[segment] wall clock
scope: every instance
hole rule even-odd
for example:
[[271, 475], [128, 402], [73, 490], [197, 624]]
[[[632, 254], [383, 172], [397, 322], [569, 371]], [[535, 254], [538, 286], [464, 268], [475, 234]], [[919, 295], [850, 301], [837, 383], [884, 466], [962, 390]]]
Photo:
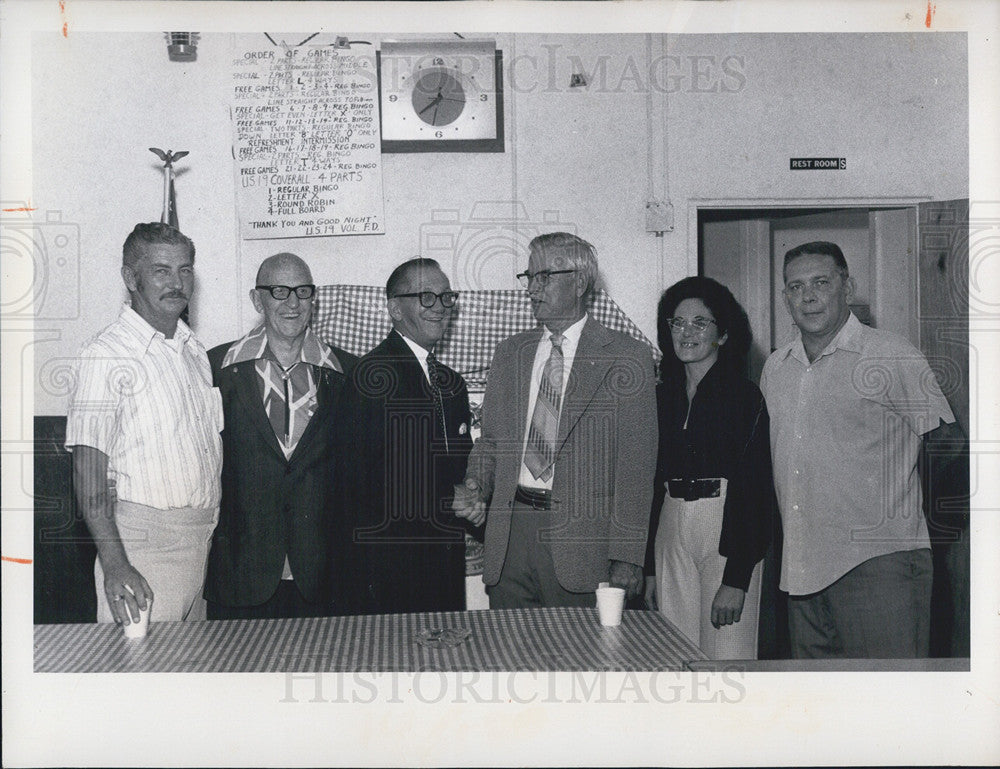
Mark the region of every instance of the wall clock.
[[496, 50], [494, 41], [383, 42], [378, 57], [382, 153], [417, 152], [504, 152], [502, 81], [502, 53]]

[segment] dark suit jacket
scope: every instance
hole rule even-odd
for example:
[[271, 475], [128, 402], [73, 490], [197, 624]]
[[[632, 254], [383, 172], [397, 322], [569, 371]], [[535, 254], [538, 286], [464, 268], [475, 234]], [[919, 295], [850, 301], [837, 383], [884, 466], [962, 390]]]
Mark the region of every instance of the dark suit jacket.
[[353, 611], [360, 613], [382, 613], [460, 610], [465, 608], [465, 521], [454, 517], [450, 505], [454, 485], [462, 482], [472, 444], [467, 386], [460, 375], [444, 366], [446, 377], [442, 390], [448, 447], [421, 364], [402, 338], [395, 331], [358, 362], [345, 393], [343, 446], [338, 452], [338, 473], [352, 524], [353, 589], [358, 602]]
[[336, 525], [341, 513], [333, 500], [332, 475], [335, 421], [343, 415], [339, 399], [355, 356], [332, 347], [346, 374], [322, 368], [317, 381], [317, 408], [289, 460], [285, 458], [264, 409], [254, 363], [249, 361], [220, 366], [232, 342], [208, 351], [215, 384], [220, 388], [224, 411], [222, 489], [220, 513], [209, 556], [205, 593], [206, 600], [234, 607], [259, 605], [271, 597], [279, 585], [286, 554], [298, 589], [309, 602], [332, 603], [331, 611], [341, 611], [339, 596], [330, 596], [330, 568], [337, 560], [336, 545], [344, 540], [337, 537]]
[[[648, 348], [625, 334], [613, 332], [589, 317], [582, 331], [565, 392], [559, 425], [553, 483], [553, 530], [548, 532], [556, 576], [562, 588], [575, 592], [592, 591], [609, 576], [609, 559], [643, 565], [658, 438], [653, 362]], [[469, 460], [469, 473], [492, 498], [486, 523], [484, 581], [488, 585], [497, 584], [506, 556], [511, 526], [511, 512], [520, 470], [534, 357], [543, 331], [541, 327], [515, 335], [499, 344], [491, 365], [483, 406], [481, 433]]]

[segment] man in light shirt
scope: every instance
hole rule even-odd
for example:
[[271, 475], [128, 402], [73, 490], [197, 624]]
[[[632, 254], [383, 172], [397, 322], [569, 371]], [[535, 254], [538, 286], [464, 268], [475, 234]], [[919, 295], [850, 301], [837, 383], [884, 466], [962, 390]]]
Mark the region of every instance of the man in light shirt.
[[193, 292], [195, 247], [190, 239], [165, 223], [138, 224], [124, 242], [122, 276], [131, 298], [117, 320], [81, 350], [76, 387], [68, 410], [66, 447], [72, 452], [76, 500], [98, 548], [95, 572], [99, 622], [131, 623], [155, 599], [154, 620], [161, 621], [205, 619], [205, 603], [201, 596], [210, 539], [217, 520], [220, 491], [222, 409], [217, 390], [213, 388], [207, 352], [180, 318]]
[[594, 591], [602, 581], [626, 589], [629, 599], [639, 594], [644, 584], [642, 571], [652, 495], [658, 432], [652, 355], [647, 348], [627, 335], [611, 331], [587, 315], [586, 308], [598, 274], [594, 246], [570, 233], [549, 233], [531, 241], [527, 271], [518, 276], [527, 289], [538, 328], [506, 338], [495, 351], [483, 404], [481, 437], [475, 444], [463, 486], [456, 490], [455, 512], [477, 524], [486, 521], [484, 577], [492, 609], [550, 606], [595, 606]]
[[341, 559], [330, 550], [344, 543], [332, 530], [342, 511], [332, 483], [334, 424], [344, 416], [340, 401], [348, 369], [357, 358], [322, 341], [309, 326], [317, 291], [308, 264], [292, 253], [278, 253], [262, 261], [249, 297], [264, 320], [241, 339], [214, 347], [209, 353], [215, 383], [220, 389], [225, 415], [221, 512], [210, 553], [205, 591], [209, 619], [266, 619], [324, 615], [343, 612], [339, 580], [331, 584], [330, 563]]
[[771, 417], [771, 439], [775, 482], [784, 534], [781, 588], [790, 593], [789, 618], [793, 657], [912, 658], [928, 655], [932, 564], [917, 467], [922, 440], [962, 440], [950, 408], [924, 356], [906, 340], [891, 333], [862, 325], [849, 309], [854, 287], [843, 252], [835, 243], [819, 241], [792, 248], [784, 257], [785, 302], [801, 335], [770, 355], [759, 382]]
[[454, 487], [464, 476], [467, 458], [472, 445], [467, 384], [459, 374], [436, 359], [435, 350], [448, 329], [459, 298], [435, 260], [415, 257], [396, 268], [386, 282], [387, 307], [393, 331], [357, 364], [345, 396], [345, 433], [339, 453], [338, 485], [348, 500], [344, 507], [351, 519], [351, 551], [356, 565], [349, 577], [357, 580], [358, 613], [449, 611], [465, 609], [465, 532], [476, 532], [451, 512], [450, 502]]

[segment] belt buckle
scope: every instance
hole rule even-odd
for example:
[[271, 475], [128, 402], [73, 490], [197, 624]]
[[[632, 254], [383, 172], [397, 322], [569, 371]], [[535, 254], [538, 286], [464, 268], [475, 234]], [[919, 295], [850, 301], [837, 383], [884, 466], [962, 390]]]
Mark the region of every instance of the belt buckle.
[[683, 499], [686, 501], [692, 501], [698, 497], [692, 496], [693, 488], [693, 481], [690, 479], [671, 479], [667, 481], [668, 494], [671, 498], [678, 499]]
[[551, 509], [551, 493], [544, 489], [532, 490], [526, 487], [518, 486], [518, 493], [524, 503], [531, 507], [531, 509], [538, 511], [545, 511]]
[[716, 478], [698, 479], [672, 479], [667, 482], [669, 497], [690, 502], [705, 498], [718, 498], [721, 493], [721, 481]]
[[532, 492], [530, 496], [532, 508], [537, 511], [545, 511], [550, 509], [550, 500], [544, 489]]

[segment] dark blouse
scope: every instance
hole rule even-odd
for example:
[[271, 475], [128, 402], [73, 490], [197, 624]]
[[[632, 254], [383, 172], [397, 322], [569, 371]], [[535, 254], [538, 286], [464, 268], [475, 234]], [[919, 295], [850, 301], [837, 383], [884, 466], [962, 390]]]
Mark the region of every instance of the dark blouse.
[[763, 397], [758, 387], [744, 377], [715, 364], [699, 383], [689, 413], [685, 377], [674, 377], [658, 385], [659, 451], [647, 554], [647, 570], [652, 574], [653, 550], [660, 512], [666, 493], [664, 485], [668, 479], [727, 478], [728, 484], [718, 553], [727, 559], [722, 582], [729, 586], [747, 590], [755, 564], [764, 556], [770, 537], [771, 517], [777, 508], [773, 484], [769, 437], [769, 420]]

